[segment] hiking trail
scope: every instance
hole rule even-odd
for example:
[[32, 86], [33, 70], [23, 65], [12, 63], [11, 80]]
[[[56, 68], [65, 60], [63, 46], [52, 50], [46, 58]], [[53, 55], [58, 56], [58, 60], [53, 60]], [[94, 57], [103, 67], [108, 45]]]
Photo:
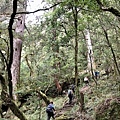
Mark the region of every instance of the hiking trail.
[[[54, 120], [93, 120], [89, 117], [91, 116], [89, 116], [84, 112], [81, 113], [79, 108], [77, 111], [74, 111], [75, 106], [77, 102], [76, 98], [74, 96], [74, 98], [71, 104], [68, 103], [68, 100], [65, 100], [65, 101], [62, 108], [56, 110], [55, 114], [55, 118], [57, 118]], [[85, 86], [81, 88], [80, 91], [85, 92], [89, 90], [90, 88], [90, 86]]]

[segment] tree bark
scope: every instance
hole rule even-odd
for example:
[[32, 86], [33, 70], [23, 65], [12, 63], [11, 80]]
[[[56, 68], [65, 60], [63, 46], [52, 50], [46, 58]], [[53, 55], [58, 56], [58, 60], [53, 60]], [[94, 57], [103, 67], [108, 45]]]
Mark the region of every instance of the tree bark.
[[2, 22], [7, 19], [5, 15], [2, 15], [1, 19], [0, 17], [0, 22]]
[[8, 28], [10, 40], [10, 54], [9, 63], [7, 68], [8, 72], [8, 76], [9, 86], [9, 94], [12, 99], [13, 99], [13, 91], [12, 78], [11, 67], [13, 60], [13, 37], [12, 26], [14, 22], [15, 14], [16, 16], [17, 6], [17, 0], [14, 0], [13, 3], [13, 12], [10, 19]]
[[104, 28], [105, 27], [102, 27], [107, 41], [108, 46], [110, 47], [113, 58], [115, 65], [119, 75], [120, 75], [120, 72], [118, 64], [116, 58], [116, 56], [113, 49], [111, 44], [110, 43], [107, 32]]
[[86, 41], [88, 52], [87, 56], [88, 62], [88, 70], [92, 72], [94, 72], [90, 70], [95, 70], [96, 68], [93, 55], [92, 44], [90, 36], [90, 34], [89, 30], [86, 30], [86, 36], [85, 34]]
[[83, 112], [84, 108], [84, 103], [85, 105], [84, 100], [84, 95], [81, 91], [80, 93], [80, 106], [81, 104], [80, 108], [80, 112]]
[[[15, 92], [17, 89], [17, 83], [20, 83], [20, 65], [21, 57], [22, 45], [22, 41], [24, 29], [25, 21], [25, 14], [18, 16], [17, 20], [16, 25], [15, 31], [18, 38], [14, 38], [13, 47], [13, 62], [11, 68], [12, 79], [13, 89], [13, 96], [14, 100], [17, 100], [17, 95], [16, 97]], [[24, 0], [23, 4], [25, 5], [23, 8], [23, 10], [26, 10], [26, 0]]]
[[[113, 48], [109, 40], [108, 34], [104, 27], [103, 28], [102, 23], [101, 26], [105, 35], [107, 42], [108, 46], [109, 46], [113, 57], [114, 63], [116, 67], [118, 73], [120, 76], [120, 71], [119, 66], [117, 62], [116, 56], [114, 52]], [[100, 24], [101, 22], [101, 20], [99, 18]]]
[[[56, 26], [57, 24], [57, 18], [58, 17], [54, 16], [54, 19], [51, 24], [52, 26], [52, 33], [53, 37], [51, 38], [55, 41], [54, 42], [52, 46], [52, 49], [54, 53], [54, 60], [57, 58], [58, 58], [59, 50], [59, 46], [57, 40]], [[54, 82], [58, 92], [58, 94], [61, 94], [62, 90], [62, 88], [60, 84], [59, 83], [59, 76], [58, 72], [56, 72], [56, 74], [55, 72], [53, 76], [54, 78]], [[53, 67], [56, 71], [59, 70], [60, 64], [61, 63], [57, 63], [60, 61], [54, 61], [54, 62]], [[55, 8], [54, 6], [53, 11], [56, 10], [56, 6]]]
[[72, 11], [74, 20], [74, 24], [75, 32], [74, 31], [75, 35], [75, 85], [78, 86], [78, 16], [77, 5], [76, 0], [74, 4], [72, 7]]
[[56, 80], [58, 79], [54, 77], [54, 81], [57, 88], [58, 94], [59, 95], [63, 94], [62, 93], [62, 88], [58, 80]]
[[50, 102], [50, 101], [46, 95], [40, 91], [36, 90], [38, 91], [36, 91], [39, 95], [44, 101], [46, 103], [46, 107]]
[[0, 75], [0, 79], [2, 87], [1, 98], [5, 103], [12, 111], [14, 114], [15, 115], [21, 120], [27, 120], [27, 119], [23, 113], [22, 113], [14, 102], [9, 96], [7, 93], [7, 87], [5, 81], [5, 80], [2, 75]]
[[[6, 96], [3, 98], [2, 97], [3, 100], [10, 108], [15, 115], [22, 120], [27, 120], [24, 115], [19, 109], [16, 105], [13, 100], [13, 92], [12, 77], [11, 68], [13, 61], [13, 51], [14, 53], [13, 48], [13, 36], [12, 27], [14, 22], [15, 14], [16, 16], [17, 6], [17, 0], [13, 0], [13, 12], [10, 19], [8, 28], [10, 40], [10, 54], [9, 63], [7, 68], [8, 72], [9, 89], [9, 95], [5, 92], [7, 91], [2, 90], [4, 95]], [[5, 83], [4, 85], [3, 83], [3, 87], [5, 85], [7, 87]], [[2, 80], [4, 80], [3, 78]]]
[[119, 11], [116, 9], [112, 7], [105, 7], [101, 1], [102, 0], [96, 0], [96, 1], [100, 7], [101, 10], [110, 12], [117, 17], [119, 17], [120, 19], [120, 11]]
[[13, 52], [14, 50], [13, 55], [13, 62], [11, 68], [12, 77], [13, 91], [13, 97], [16, 101], [17, 98], [15, 94], [15, 92], [17, 89], [16, 84], [17, 86], [17, 82], [18, 84], [20, 80], [20, 62], [21, 56], [22, 44], [22, 40], [20, 39], [14, 39], [13, 44]]

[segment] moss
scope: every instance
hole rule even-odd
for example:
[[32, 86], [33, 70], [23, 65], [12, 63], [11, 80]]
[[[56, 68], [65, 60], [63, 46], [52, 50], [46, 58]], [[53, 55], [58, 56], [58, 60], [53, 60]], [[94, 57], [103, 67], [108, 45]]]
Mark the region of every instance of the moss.
[[108, 99], [104, 101], [100, 104], [98, 106], [96, 109], [95, 118], [95, 120], [120, 120], [120, 98], [116, 98], [112, 99]]
[[68, 117], [70, 116], [62, 115], [58, 117], [54, 120], [71, 120], [75, 118]]

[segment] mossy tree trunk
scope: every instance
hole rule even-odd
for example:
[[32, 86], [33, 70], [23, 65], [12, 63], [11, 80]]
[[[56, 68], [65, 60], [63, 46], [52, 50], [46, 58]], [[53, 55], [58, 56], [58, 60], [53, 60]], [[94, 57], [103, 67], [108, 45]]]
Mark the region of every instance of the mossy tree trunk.
[[21, 119], [19, 120], [27, 120], [23, 113], [22, 113], [14, 102], [13, 99], [13, 90], [12, 77], [13, 77], [11, 72], [11, 68], [13, 63], [13, 51], [14, 53], [13, 46], [13, 33], [12, 28], [16, 14], [17, 10], [17, 0], [13, 0], [13, 14], [12, 12], [11, 17], [10, 19], [8, 28], [10, 40], [10, 54], [9, 63], [7, 67], [8, 73], [9, 89], [9, 94], [3, 89], [7, 88], [6, 84], [4, 84], [5, 79], [1, 76], [2, 78], [3, 83], [2, 86], [3, 86], [2, 89], [2, 95], [3, 93], [4, 97], [2, 97], [2, 99], [8, 106], [14, 114], [15, 115], [19, 118]]
[[[53, 77], [55, 85], [57, 89], [58, 95], [62, 93], [62, 88], [59, 82], [59, 76], [60, 70], [59, 72], [60, 68], [60, 64], [58, 54], [59, 56], [59, 44], [57, 40], [57, 30], [56, 32], [57, 28], [56, 29], [57, 25], [57, 16], [55, 15], [52, 17], [54, 18], [52, 22], [51, 21], [52, 31], [52, 37], [53, 41], [54, 41], [52, 45], [52, 49], [54, 53], [53, 56], [54, 54], [54, 62], [53, 67], [56, 71], [56, 73], [55, 71], [53, 75], [54, 79]], [[53, 9], [53, 13], [56, 9], [56, 8], [55, 6]], [[58, 61], [55, 60], [58, 59]]]
[[36, 91], [39, 95], [44, 101], [46, 104], [47, 106], [50, 102], [50, 101], [46, 95], [40, 91], [36, 90], [38, 91]]
[[[2, 75], [0, 75], [0, 79], [2, 87], [1, 98], [4, 103], [9, 107], [14, 114], [16, 116], [21, 120], [27, 120], [27, 118], [25, 116], [19, 109], [15, 103], [9, 96], [7, 92], [7, 87], [5, 83], [5, 80]], [[2, 112], [2, 110], [0, 111]], [[3, 113], [1, 113], [1, 114], [2, 114]]]
[[75, 0], [74, 5], [72, 5], [72, 10], [74, 21], [74, 27], [75, 41], [75, 83], [77, 87], [78, 85], [78, 15], [77, 4], [77, 0], [76, 2]]
[[115, 53], [111, 43], [110, 44], [109, 37], [107, 31], [108, 30], [104, 30], [106, 29], [101, 25], [106, 38], [108, 46], [109, 46], [112, 54], [114, 63], [116, 67], [118, 74], [120, 77], [120, 72], [119, 65], [117, 61]]
[[85, 107], [84, 103], [85, 105], [84, 100], [84, 96], [83, 92], [80, 92], [80, 111], [81, 113], [84, 109], [84, 105]]

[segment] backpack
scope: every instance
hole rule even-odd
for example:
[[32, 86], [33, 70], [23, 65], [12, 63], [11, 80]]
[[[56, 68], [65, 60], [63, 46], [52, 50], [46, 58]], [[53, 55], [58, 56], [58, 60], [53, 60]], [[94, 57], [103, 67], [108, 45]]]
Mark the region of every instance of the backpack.
[[53, 110], [49, 108], [46, 109], [47, 114], [49, 112], [53, 112]]
[[54, 106], [51, 104], [49, 104], [46, 109], [46, 112], [53, 112]]

